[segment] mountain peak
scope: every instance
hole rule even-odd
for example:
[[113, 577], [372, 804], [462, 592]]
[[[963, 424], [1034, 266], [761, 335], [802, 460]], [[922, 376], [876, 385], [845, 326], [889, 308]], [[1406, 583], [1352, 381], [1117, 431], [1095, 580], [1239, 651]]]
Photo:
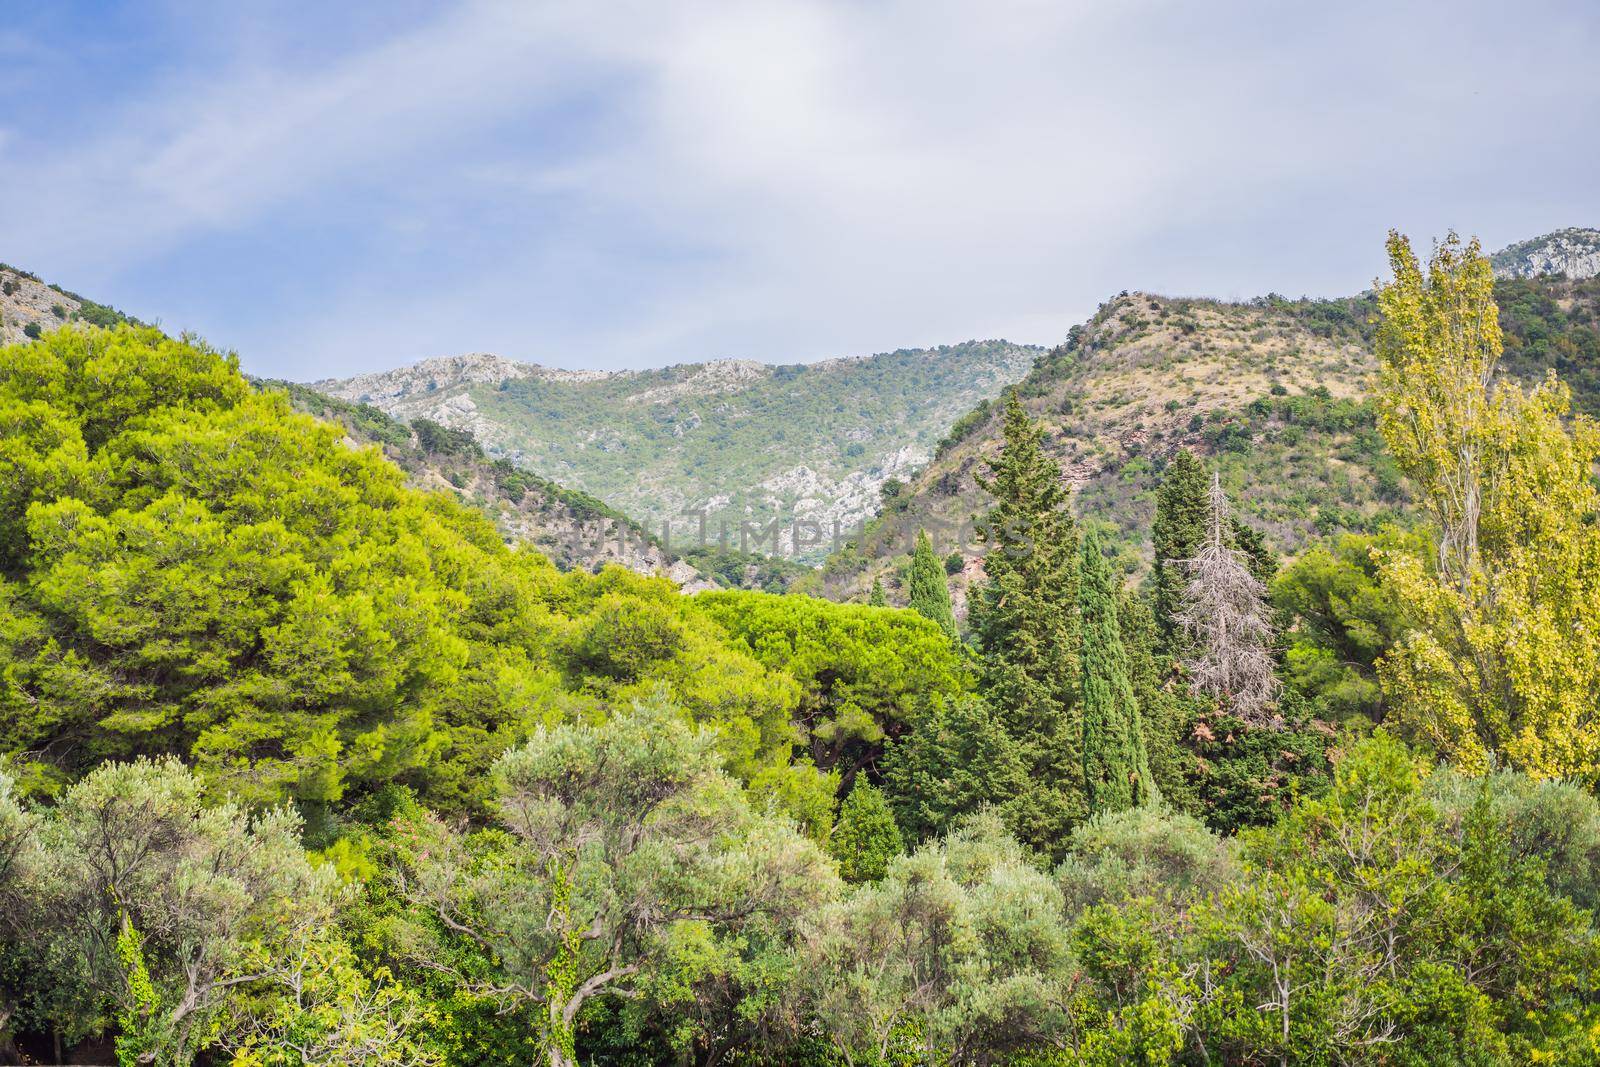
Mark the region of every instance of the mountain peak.
[[1529, 278], [1551, 275], [1577, 280], [1600, 276], [1600, 230], [1589, 228], [1568, 228], [1512, 244], [1490, 257], [1497, 278]]

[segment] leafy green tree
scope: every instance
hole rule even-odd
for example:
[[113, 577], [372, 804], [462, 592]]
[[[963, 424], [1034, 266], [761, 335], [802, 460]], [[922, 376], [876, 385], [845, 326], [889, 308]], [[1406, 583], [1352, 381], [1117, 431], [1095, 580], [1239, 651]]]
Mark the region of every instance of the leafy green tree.
[[1060, 892], [992, 815], [978, 817], [951, 835], [892, 862], [882, 881], [864, 886], [821, 913], [802, 950], [803, 989], [821, 1035], [850, 1063], [884, 1063], [890, 1051], [903, 1050], [951, 1064], [989, 1064], [1014, 1051], [1060, 1049], [1070, 1033], [1066, 1005], [1074, 974]]
[[1391, 588], [1381, 582], [1379, 555], [1425, 554], [1427, 550], [1419, 535], [1388, 529], [1379, 535], [1343, 534], [1329, 542], [1312, 546], [1274, 579], [1271, 588], [1272, 603], [1283, 618], [1288, 644], [1284, 652], [1285, 677], [1312, 700], [1323, 717], [1340, 719], [1355, 715], [1382, 718], [1382, 695], [1377, 676], [1378, 659], [1399, 643], [1408, 626], [1408, 613]]
[[245, 988], [248, 996], [236, 999], [218, 1029], [218, 1044], [231, 1054], [234, 1067], [301, 1067], [321, 1063], [376, 1067], [433, 1067], [444, 1062], [443, 1052], [431, 1038], [440, 1021], [437, 1006], [428, 1003], [420, 990], [397, 983], [386, 967], [368, 969], [345, 941], [321, 931], [299, 931], [295, 940], [270, 952], [256, 948], [259, 957], [249, 964], [263, 976]]
[[791, 714], [809, 758], [823, 771], [838, 770], [848, 780], [859, 768], [877, 763], [885, 740], [905, 733], [923, 709], [957, 698], [971, 687], [961, 653], [932, 622], [912, 611], [875, 609], [802, 596], [722, 590], [698, 594], [690, 601], [693, 610], [721, 627], [741, 649], [774, 672], [793, 679], [800, 696]]
[[203, 806], [198, 779], [174, 760], [140, 761], [101, 767], [68, 790], [39, 826], [39, 847], [47, 861], [32, 889], [46, 910], [32, 937], [42, 939], [56, 981], [76, 996], [75, 1017], [56, 1021], [65, 1031], [108, 1015], [117, 1020], [119, 1056], [132, 1063], [187, 1064], [215, 1039], [216, 1027], [244, 985], [264, 977], [258, 968], [303, 936], [325, 925], [333, 912], [335, 887], [332, 869], [314, 866], [300, 846], [300, 820], [284, 808], [252, 816], [232, 805]]
[[1162, 805], [1149, 805], [1095, 815], [1074, 830], [1068, 854], [1054, 873], [1063, 891], [1069, 915], [1100, 903], [1118, 904], [1146, 897], [1181, 909], [1235, 884], [1242, 874], [1233, 840], [1217, 835], [1194, 817], [1174, 812]]
[[1080, 711], [1083, 730], [1081, 748], [1089, 811], [1096, 813], [1120, 810], [1153, 802], [1157, 798], [1149, 768], [1140, 713], [1129, 678], [1127, 659], [1119, 631], [1116, 590], [1097, 533], [1090, 529], [1083, 538], [1079, 580], [1080, 625], [1082, 634]]
[[875, 576], [868, 601], [870, 606], [877, 607], [887, 607], [887, 600], [881, 578]]
[[841, 806], [839, 818], [828, 841], [829, 851], [838, 862], [842, 877], [849, 883], [872, 882], [882, 878], [890, 860], [901, 852], [903, 843], [899, 829], [883, 793], [871, 783], [859, 778]]
[[1006, 822], [1023, 842], [1046, 851], [1059, 850], [1070, 828], [1085, 812], [1075, 699], [1078, 687], [1077, 535], [1059, 465], [1043, 451], [1043, 429], [1029, 417], [1014, 392], [1007, 398], [1002, 449], [978, 483], [996, 499], [980, 528], [986, 580], [975, 592], [968, 620], [982, 660], [981, 687], [988, 704], [1001, 716], [1022, 757], [1033, 786], [1005, 803]]
[[502, 785], [501, 829], [469, 836], [430, 816], [401, 822], [394, 828], [395, 889], [415, 905], [405, 949], [454, 974], [463, 989], [510, 1007], [532, 1005], [539, 1009], [545, 1057], [552, 1067], [570, 1067], [577, 1062], [576, 1032], [580, 1014], [597, 999], [636, 998], [644, 1011], [669, 996], [753, 996], [792, 934], [795, 919], [830, 898], [837, 881], [826, 858], [785, 820], [755, 814], [738, 784], [722, 772], [713, 733], [691, 727], [675, 708], [642, 704], [597, 726], [565, 725], [545, 729], [501, 759], [495, 772]]
[[1154, 556], [1152, 579], [1154, 594], [1154, 613], [1160, 636], [1160, 646], [1171, 658], [1181, 653], [1178, 643], [1181, 636], [1177, 620], [1188, 578], [1184, 563], [1195, 555], [1205, 534], [1208, 513], [1207, 480], [1202, 464], [1188, 448], [1177, 448], [1169, 459], [1156, 495], [1156, 510], [1151, 531]]
[[931, 541], [925, 530], [919, 530], [910, 573], [908, 607], [936, 623], [953, 641], [958, 640], [957, 628], [943, 566], [934, 552]]
[[1600, 781], [1600, 717], [1590, 696], [1600, 685], [1600, 641], [1592, 636], [1591, 620], [1600, 615], [1600, 531], [1592, 520], [1600, 505], [1592, 468], [1600, 452], [1600, 429], [1585, 416], [1569, 416], [1570, 394], [1553, 376], [1530, 389], [1495, 378], [1502, 345], [1491, 267], [1474, 241], [1464, 246], [1453, 234], [1436, 248], [1426, 274], [1405, 238], [1391, 232], [1388, 245], [1394, 280], [1378, 291], [1379, 426], [1400, 468], [1413, 482], [1438, 539], [1431, 561], [1403, 555], [1385, 559], [1384, 580], [1412, 613], [1416, 625], [1380, 665], [1380, 681], [1401, 725], [1458, 764], [1481, 770], [1498, 761], [1543, 776]]
[[0, 748], [17, 755], [16, 782], [29, 793], [58, 791], [103, 759], [173, 753], [193, 762], [207, 782], [254, 804], [293, 798], [313, 817], [398, 777], [445, 811], [485, 813], [492, 803], [486, 771], [498, 755], [539, 728], [608, 701], [630, 702], [662, 686], [699, 721], [716, 726], [727, 768], [744, 779], [788, 761], [797, 683], [742, 651], [666, 582], [621, 571], [560, 574], [537, 553], [512, 551], [487, 519], [440, 495], [407, 491], [402, 474], [375, 449], [347, 449], [344, 428], [291, 413], [284, 393], [255, 393], [229, 356], [140, 327], [108, 329], [73, 327], [0, 352], [0, 602]]

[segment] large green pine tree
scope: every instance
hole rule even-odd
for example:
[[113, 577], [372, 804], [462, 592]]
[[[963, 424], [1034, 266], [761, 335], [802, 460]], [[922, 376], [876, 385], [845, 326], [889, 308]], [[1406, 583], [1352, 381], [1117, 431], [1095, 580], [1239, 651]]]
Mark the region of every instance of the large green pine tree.
[[875, 607], [887, 607], [887, 599], [881, 578], [875, 578], [869, 595], [868, 604]]
[[1092, 813], [1120, 811], [1153, 801], [1154, 794], [1140, 714], [1130, 679], [1127, 656], [1120, 635], [1116, 589], [1098, 536], [1091, 528], [1083, 538], [1079, 579], [1080, 620], [1082, 640], [1080, 659], [1081, 685], [1082, 761], [1088, 805]]
[[1044, 433], [1012, 393], [1006, 404], [1003, 448], [978, 483], [996, 499], [978, 533], [987, 548], [984, 564], [987, 581], [975, 592], [968, 623], [982, 658], [981, 689], [1021, 753], [1032, 787], [1003, 806], [1002, 813], [1018, 838], [1048, 853], [1059, 852], [1071, 827], [1086, 814], [1078, 745], [1079, 730], [1074, 716], [1077, 688], [1077, 540], [1059, 465], [1043, 450]]
[[954, 640], [958, 640], [958, 633], [943, 565], [935, 554], [930, 539], [925, 530], [919, 530], [912, 561], [909, 582], [909, 608], [935, 622]]
[[1154, 610], [1161, 651], [1171, 658], [1182, 652], [1182, 632], [1175, 619], [1181, 608], [1188, 575], [1183, 562], [1193, 557], [1204, 538], [1208, 513], [1208, 479], [1200, 460], [1187, 448], [1178, 448], [1169, 460], [1157, 493], [1155, 518], [1152, 526]]

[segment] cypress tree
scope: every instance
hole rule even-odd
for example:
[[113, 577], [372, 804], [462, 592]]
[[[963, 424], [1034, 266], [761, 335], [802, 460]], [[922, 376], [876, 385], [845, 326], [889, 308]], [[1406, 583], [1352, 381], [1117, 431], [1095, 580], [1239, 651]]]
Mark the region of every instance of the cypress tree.
[[890, 808], [882, 792], [868, 781], [859, 777], [841, 806], [839, 816], [828, 842], [829, 851], [839, 863], [841, 877], [852, 883], [875, 881], [882, 878], [891, 859], [903, 850], [902, 837]]
[[1171, 658], [1181, 654], [1183, 634], [1176, 619], [1182, 609], [1184, 592], [1188, 578], [1185, 562], [1193, 557], [1205, 538], [1208, 513], [1207, 479], [1201, 463], [1191, 451], [1180, 447], [1170, 458], [1157, 494], [1155, 519], [1152, 526], [1154, 609], [1160, 649]]
[[1019, 839], [1047, 853], [1060, 852], [1071, 827], [1086, 813], [1074, 710], [1077, 691], [1077, 550], [1075, 525], [1068, 511], [1061, 469], [1043, 450], [1043, 433], [1012, 392], [1006, 404], [1003, 448], [978, 483], [996, 499], [978, 533], [987, 550], [984, 559], [986, 580], [972, 599], [968, 623], [982, 659], [979, 686], [1020, 752], [1032, 787], [1001, 807], [1009, 828]]
[[1165, 804], [1177, 811], [1198, 815], [1200, 806], [1193, 781], [1200, 767], [1186, 743], [1192, 728], [1196, 701], [1185, 693], [1175, 691], [1164, 684], [1169, 671], [1161, 666], [1156, 651], [1158, 636], [1149, 597], [1125, 588], [1118, 600], [1118, 625], [1128, 664], [1128, 674], [1139, 711], [1154, 788]]
[[1119, 811], [1150, 802], [1154, 797], [1140, 715], [1129, 674], [1127, 657], [1120, 634], [1116, 593], [1098, 535], [1091, 529], [1083, 539], [1079, 578], [1080, 591], [1082, 764], [1088, 803], [1092, 813]]
[[881, 607], [887, 606], [887, 601], [881, 578], [874, 578], [868, 602], [870, 606]]
[[943, 566], [935, 555], [930, 539], [925, 530], [919, 530], [912, 562], [909, 583], [909, 607], [939, 625], [953, 641], [959, 639]]

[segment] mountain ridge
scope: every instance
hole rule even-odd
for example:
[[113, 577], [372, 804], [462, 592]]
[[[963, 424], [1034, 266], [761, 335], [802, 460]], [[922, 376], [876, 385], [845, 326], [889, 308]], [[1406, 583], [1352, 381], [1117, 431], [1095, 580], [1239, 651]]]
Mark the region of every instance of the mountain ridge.
[[746, 522], [766, 530], [773, 520], [808, 519], [826, 528], [847, 527], [876, 513], [882, 486], [927, 462], [937, 441], [955, 417], [1024, 376], [1045, 348], [991, 340], [830, 359], [808, 364], [770, 364], [732, 358], [641, 370], [568, 371], [482, 353], [429, 359], [394, 370], [312, 383], [313, 388], [348, 401], [369, 403], [400, 419], [425, 418], [472, 433], [494, 454], [596, 496], [655, 527], [677, 523], [679, 531], [692, 531], [701, 513], [742, 541]]

